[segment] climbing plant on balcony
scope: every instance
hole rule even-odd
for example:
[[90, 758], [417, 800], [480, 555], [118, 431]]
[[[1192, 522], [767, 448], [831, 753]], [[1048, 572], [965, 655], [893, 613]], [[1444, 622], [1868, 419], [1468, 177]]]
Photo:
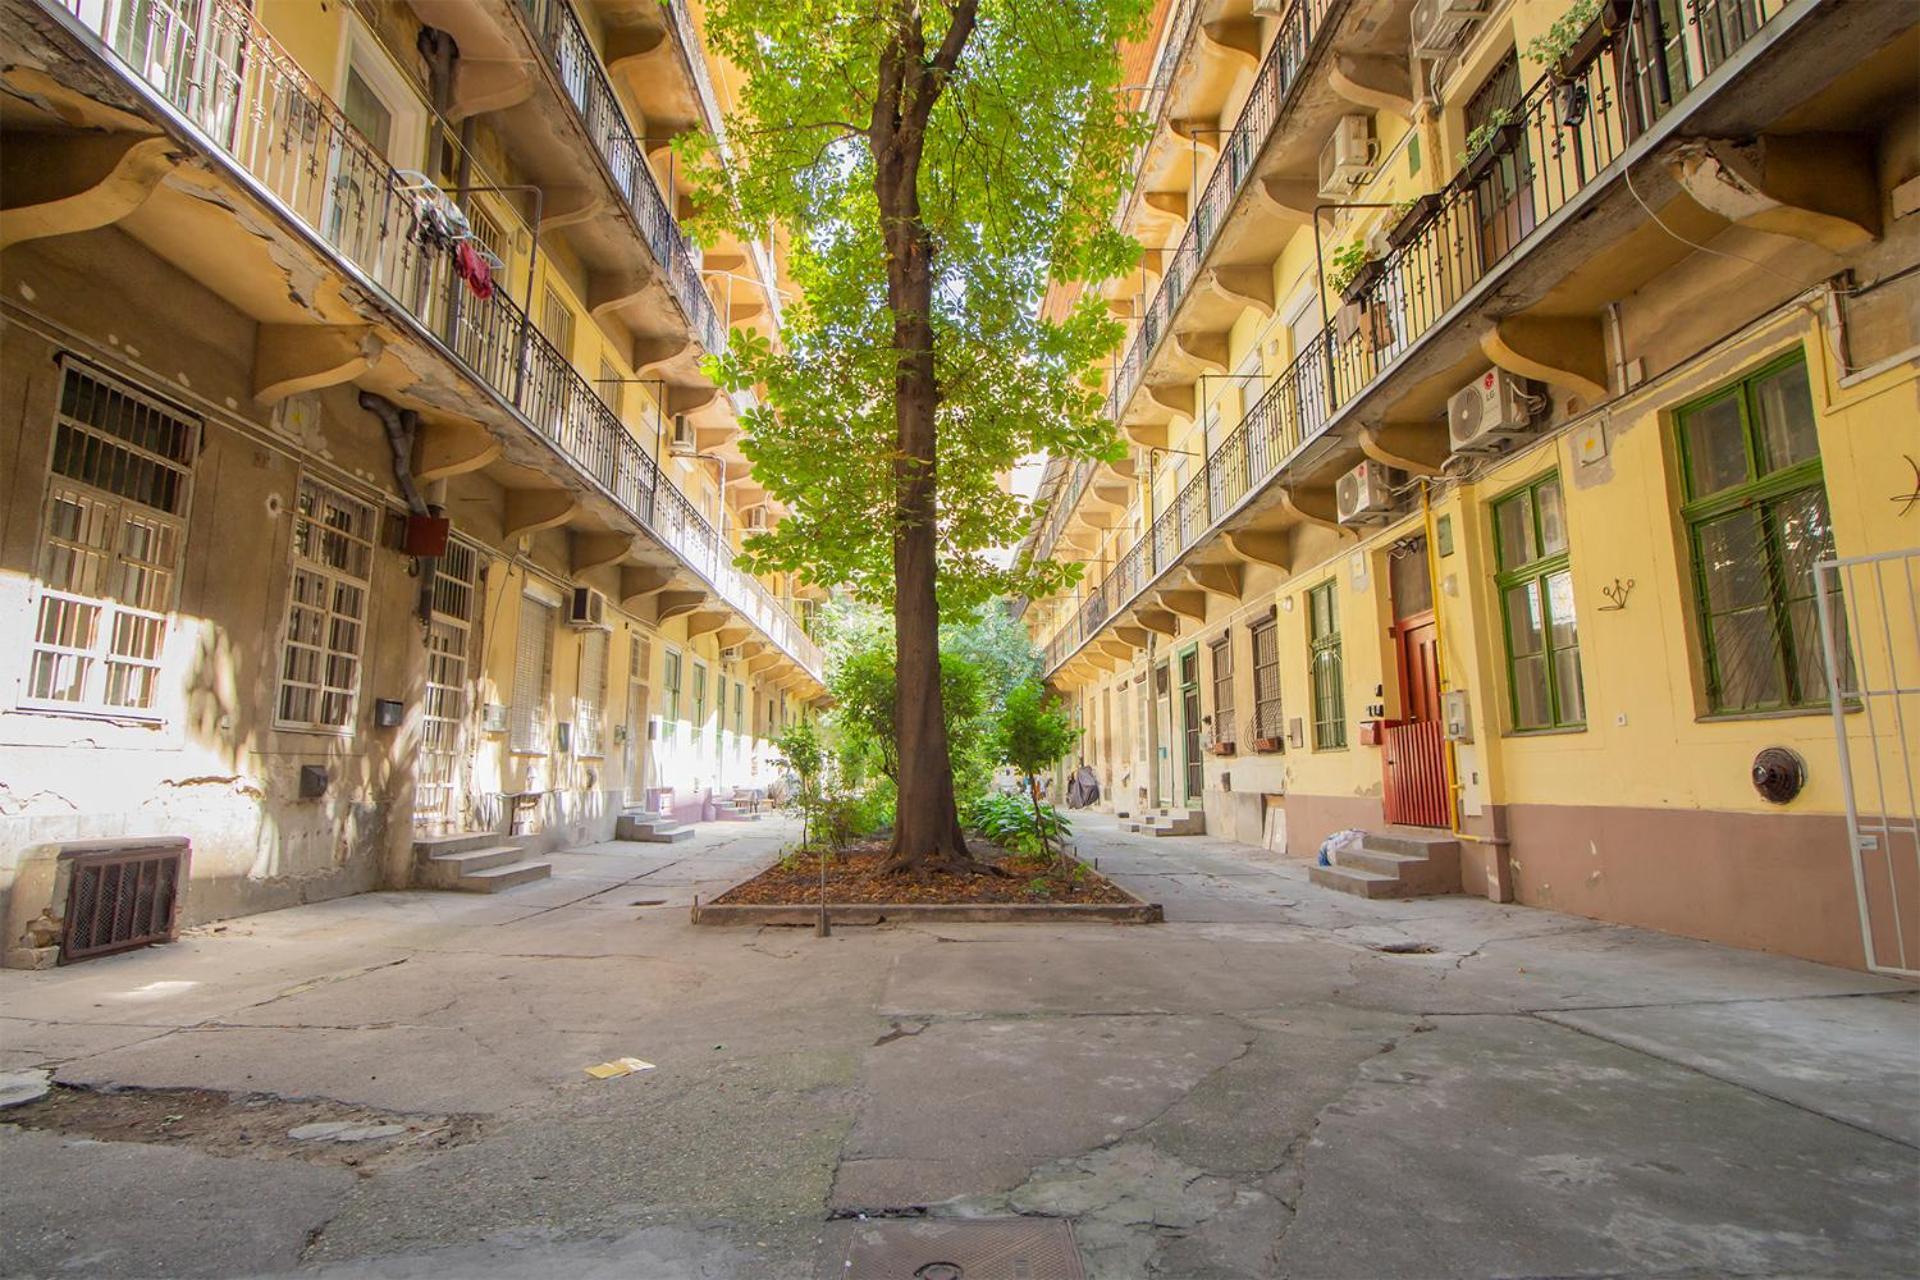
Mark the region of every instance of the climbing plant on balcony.
[[741, 330], [710, 370], [727, 385], [761, 387], [764, 406], [747, 414], [745, 450], [758, 480], [789, 512], [777, 528], [747, 538], [748, 566], [842, 587], [893, 612], [900, 811], [891, 866], [900, 871], [979, 870], [961, 835], [940, 677], [939, 626], [1000, 595], [1046, 595], [1071, 582], [1075, 569], [1047, 561], [1006, 564], [994, 551], [1020, 539], [1034, 517], [1023, 500], [1002, 490], [996, 477], [1025, 455], [1120, 456], [1113, 426], [1103, 419], [1095, 369], [1121, 332], [1092, 290], [1064, 315], [1042, 316], [1039, 303], [1049, 279], [1099, 281], [1132, 268], [1140, 250], [1111, 224], [1142, 126], [1127, 109], [1117, 48], [1142, 32], [1148, 0], [1031, 4], [1021, 0], [712, 0], [705, 12], [707, 42], [743, 74], [724, 157], [712, 138], [681, 144], [699, 182], [697, 233], [782, 237], [800, 296], [789, 305], [779, 342]]

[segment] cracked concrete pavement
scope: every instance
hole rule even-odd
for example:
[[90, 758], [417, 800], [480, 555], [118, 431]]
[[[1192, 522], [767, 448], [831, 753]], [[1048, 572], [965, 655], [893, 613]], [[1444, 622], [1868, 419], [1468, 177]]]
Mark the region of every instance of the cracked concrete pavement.
[[[45, 1068], [74, 1089], [193, 1088], [331, 1102], [406, 1117], [459, 1114], [475, 1126], [460, 1143], [347, 1167], [197, 1148], [191, 1134], [116, 1141], [32, 1125], [31, 1112], [0, 1114], [0, 1274], [31, 1276], [834, 1276], [859, 1214], [1066, 1217], [1092, 1276], [1901, 1275], [1920, 1270], [1920, 995], [1882, 978], [1464, 897], [1368, 903], [1311, 887], [1304, 863], [1209, 838], [1145, 839], [1083, 816], [1081, 851], [1168, 913], [1163, 926], [926, 924], [810, 930], [691, 927], [686, 908], [770, 861], [793, 833], [784, 821], [709, 825], [681, 846], [602, 844], [556, 855], [554, 878], [501, 895], [378, 893], [239, 919], [162, 947], [51, 972], [0, 974], [0, 1068]], [[657, 1070], [596, 1082], [582, 1067], [629, 1054]]]

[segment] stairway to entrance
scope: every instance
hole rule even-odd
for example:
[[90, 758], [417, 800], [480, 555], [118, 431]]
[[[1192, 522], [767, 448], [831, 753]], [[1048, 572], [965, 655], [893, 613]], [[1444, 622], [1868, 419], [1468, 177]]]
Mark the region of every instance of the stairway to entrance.
[[493, 893], [551, 876], [551, 863], [529, 860], [523, 847], [494, 833], [476, 833], [416, 838], [413, 847], [416, 865], [415, 883], [420, 888]]
[[652, 810], [637, 807], [624, 810], [616, 822], [615, 840], [660, 843], [671, 843], [691, 840], [695, 834], [693, 829]]
[[1311, 882], [1322, 887], [1367, 898], [1403, 898], [1461, 893], [1459, 841], [1446, 833], [1414, 828], [1397, 828], [1384, 832], [1366, 832], [1358, 848], [1342, 853], [1336, 866], [1313, 866], [1310, 871]]

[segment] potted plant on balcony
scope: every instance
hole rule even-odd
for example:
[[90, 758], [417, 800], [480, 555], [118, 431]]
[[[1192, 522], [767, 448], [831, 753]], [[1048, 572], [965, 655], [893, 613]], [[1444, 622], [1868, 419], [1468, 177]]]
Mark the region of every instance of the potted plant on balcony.
[[1441, 205], [1441, 196], [1437, 193], [1428, 193], [1397, 203], [1391, 213], [1393, 221], [1387, 232], [1388, 243], [1395, 249], [1401, 248], [1415, 237], [1428, 221], [1436, 215]]
[[1327, 274], [1328, 284], [1349, 304], [1357, 303], [1366, 290], [1380, 274], [1381, 264], [1372, 254], [1363, 240], [1355, 240], [1332, 251]]
[[1456, 182], [1463, 188], [1477, 182], [1493, 169], [1501, 157], [1513, 151], [1519, 142], [1522, 127], [1509, 108], [1502, 107], [1495, 110], [1486, 121], [1470, 132], [1466, 139], [1465, 148], [1456, 158], [1461, 167]]
[[1282, 751], [1284, 747], [1283, 739], [1276, 737], [1261, 737], [1257, 736], [1251, 740], [1252, 750], [1256, 753], [1274, 753]]

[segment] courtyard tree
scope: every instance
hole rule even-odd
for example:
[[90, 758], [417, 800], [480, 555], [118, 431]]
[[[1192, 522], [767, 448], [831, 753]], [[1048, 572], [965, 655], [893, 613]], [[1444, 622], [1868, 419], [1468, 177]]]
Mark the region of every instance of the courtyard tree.
[[748, 537], [743, 559], [753, 569], [841, 587], [893, 612], [899, 808], [891, 866], [899, 871], [978, 870], [961, 834], [942, 697], [939, 622], [966, 618], [995, 596], [1052, 593], [1077, 571], [1051, 561], [1005, 565], [995, 553], [1023, 535], [1033, 515], [998, 477], [1025, 455], [1117, 456], [1120, 446], [1102, 415], [1095, 366], [1116, 345], [1120, 331], [1094, 290], [1057, 316], [1039, 309], [1048, 279], [1099, 281], [1132, 267], [1139, 247], [1115, 229], [1111, 215], [1126, 186], [1139, 124], [1125, 106], [1117, 47], [1143, 26], [1147, 0], [712, 0], [706, 12], [707, 39], [743, 73], [736, 111], [727, 120], [731, 166], [715, 164], [715, 139], [684, 143], [690, 164], [707, 160], [699, 228], [783, 239], [801, 297], [788, 309], [780, 345], [741, 330], [712, 371], [731, 388], [763, 387], [766, 403], [746, 413], [746, 451], [758, 480], [789, 512], [776, 529]]
[[1048, 851], [1049, 829], [1040, 798], [1039, 778], [1067, 756], [1081, 736], [1068, 711], [1036, 679], [1017, 686], [1008, 693], [1001, 715], [999, 742], [1001, 757], [1024, 781], [1033, 812], [1034, 826], [1041, 840], [1043, 851]]

